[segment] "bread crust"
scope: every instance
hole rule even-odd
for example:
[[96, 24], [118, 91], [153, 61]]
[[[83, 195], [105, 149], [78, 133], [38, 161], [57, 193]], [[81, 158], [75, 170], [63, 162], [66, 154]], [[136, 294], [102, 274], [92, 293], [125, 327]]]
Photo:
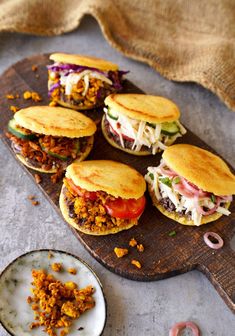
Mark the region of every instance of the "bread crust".
[[226, 163], [218, 156], [208, 151], [198, 147], [187, 144], [176, 144], [166, 149], [162, 156], [166, 164], [179, 175], [182, 176], [195, 185], [203, 190], [219, 196], [230, 195], [235, 194], [235, 175], [230, 170]]
[[117, 71], [119, 66], [109, 61], [103, 59], [90, 56], [72, 54], [60, 53], [53, 53], [55, 54], [51, 54], [49, 58], [55, 62], [57, 62], [67, 64], [72, 64], [94, 68], [96, 68], [100, 70], [107, 71], [111, 70], [112, 71]]
[[180, 115], [179, 108], [173, 102], [166, 98], [157, 96], [142, 94], [116, 94], [114, 93], [105, 98], [105, 105], [106, 105], [112, 108], [116, 111], [121, 113], [131, 118], [148, 122], [152, 123], [156, 123], [171, 122], [179, 119]]
[[105, 191], [106, 193], [115, 197], [120, 197], [124, 199], [128, 199], [132, 198], [137, 199], [143, 196], [146, 189], [146, 183], [142, 175], [133, 168], [127, 165], [122, 163], [109, 160], [94, 160], [90, 161], [85, 161], [78, 163], [73, 163], [67, 167], [66, 173], [66, 177], [70, 178], [76, 185], [88, 191]]
[[94, 134], [96, 130], [96, 125], [93, 120], [78, 112], [71, 109], [59, 107], [43, 106], [32, 106], [21, 110], [15, 113], [14, 117], [16, 121], [19, 125], [36, 133], [55, 136], [62, 136], [72, 138], [77, 138], [86, 136], [90, 136]]

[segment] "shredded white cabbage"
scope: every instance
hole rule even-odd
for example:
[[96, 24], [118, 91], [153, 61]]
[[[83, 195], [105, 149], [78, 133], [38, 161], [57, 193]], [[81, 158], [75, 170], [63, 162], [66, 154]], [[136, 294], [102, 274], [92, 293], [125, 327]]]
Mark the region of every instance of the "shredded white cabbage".
[[[104, 108], [104, 111], [106, 115], [106, 118], [114, 131], [119, 135], [121, 144], [124, 149], [123, 135], [133, 140], [133, 144], [131, 149], [134, 151], [140, 151], [141, 147], [145, 146], [151, 149], [153, 155], [155, 155], [159, 148], [164, 151], [167, 147], [164, 143], [168, 141], [169, 138], [174, 139], [182, 135], [180, 132], [172, 137], [166, 136], [161, 134], [161, 124], [156, 124], [155, 127], [151, 127], [147, 122], [133, 119], [122, 114], [113, 109], [110, 109]], [[181, 124], [177, 120], [177, 124], [181, 125], [183, 130], [186, 131]], [[109, 113], [113, 116], [115, 116], [115, 119], [110, 117]]]
[[99, 79], [104, 82], [105, 82], [110, 85], [112, 85], [112, 81], [105, 76], [95, 71], [89, 70], [84, 70], [79, 73], [75, 73], [73, 72], [65, 76], [67, 72], [63, 71], [60, 72], [60, 83], [65, 86], [65, 94], [69, 96], [72, 92], [72, 88], [74, 84], [75, 85], [83, 78], [85, 83], [85, 87], [82, 93], [83, 96], [85, 96], [89, 88], [89, 84], [90, 78], [95, 78]]
[[[195, 225], [200, 226], [203, 215], [197, 211], [195, 204], [194, 198], [190, 198], [182, 195], [172, 187], [169, 186], [161, 182], [161, 178], [169, 178], [168, 176], [161, 173], [159, 167], [148, 167], [148, 172], [145, 176], [146, 183], [149, 183], [153, 190], [158, 201], [159, 201], [163, 198], [169, 198], [175, 206], [175, 211], [178, 212], [185, 211], [185, 214], [191, 213], [191, 218]], [[215, 205], [209, 197], [204, 197], [199, 199], [200, 205], [201, 207], [205, 207], [209, 209], [213, 209]], [[222, 206], [219, 206], [215, 211], [228, 216], [231, 212]]]

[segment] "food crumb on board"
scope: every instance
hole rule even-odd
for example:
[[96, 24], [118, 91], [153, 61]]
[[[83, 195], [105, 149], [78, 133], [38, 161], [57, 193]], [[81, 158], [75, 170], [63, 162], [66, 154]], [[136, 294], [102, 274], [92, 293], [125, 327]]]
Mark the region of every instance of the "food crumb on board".
[[14, 100], [15, 98], [16, 97], [12, 94], [7, 94], [5, 97], [9, 100]]
[[120, 258], [128, 254], [128, 249], [115, 247], [114, 250], [115, 253], [118, 258]]
[[137, 260], [133, 259], [131, 262], [131, 264], [135, 266], [139, 269], [142, 267], [141, 263]]
[[137, 250], [140, 252], [144, 252], [144, 248], [143, 244], [138, 244], [137, 246]]
[[74, 268], [69, 268], [68, 270], [68, 274], [69, 273], [73, 275], [76, 275], [77, 274], [77, 270]]
[[39, 201], [33, 200], [31, 202], [33, 206], [36, 206], [40, 204]]
[[50, 259], [54, 257], [53, 253], [50, 251], [48, 253], [48, 259]]
[[[34, 313], [35, 322], [31, 322], [30, 329], [41, 327], [44, 327], [44, 331], [50, 336], [63, 336], [68, 335], [70, 327], [75, 319], [79, 318], [84, 312], [91, 309], [96, 305], [93, 297], [94, 289], [93, 287], [89, 285], [85, 288], [79, 289], [77, 284], [73, 282], [68, 282], [64, 283], [56, 279], [52, 274], [48, 274], [43, 270], [32, 270], [32, 275], [33, 279], [31, 291], [34, 295], [28, 296], [27, 301]], [[59, 333], [58, 334], [56, 329], [62, 329]], [[79, 330], [85, 329], [82, 326]]]
[[29, 195], [28, 198], [28, 200], [30, 200], [32, 205], [35, 206], [39, 205], [40, 204], [39, 201], [35, 200], [36, 196], [32, 195]]
[[28, 198], [30, 200], [35, 200], [35, 196], [33, 195], [29, 195]]
[[32, 65], [31, 70], [32, 68], [33, 73], [34, 72], [38, 70], [38, 66], [36, 65]]
[[23, 94], [23, 98], [26, 100], [31, 99], [35, 102], [40, 102], [42, 99], [40, 95], [39, 94], [39, 93], [32, 91], [33, 92], [27, 91], [26, 90]]
[[11, 105], [10, 107], [10, 111], [13, 111], [11, 112], [15, 113], [20, 110], [19, 109], [17, 106]]
[[62, 263], [53, 263], [51, 266], [52, 270], [56, 272], [60, 272], [62, 269]]
[[37, 184], [40, 184], [42, 180], [42, 177], [38, 174], [34, 174], [34, 177]]
[[129, 242], [129, 246], [134, 247], [137, 245], [137, 242], [135, 238], [131, 238], [131, 240]]

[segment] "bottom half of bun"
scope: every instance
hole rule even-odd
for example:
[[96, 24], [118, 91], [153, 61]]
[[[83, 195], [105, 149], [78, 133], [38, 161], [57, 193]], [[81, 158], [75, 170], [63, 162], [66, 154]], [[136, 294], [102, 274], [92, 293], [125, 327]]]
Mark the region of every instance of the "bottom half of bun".
[[73, 228], [86, 234], [99, 236], [102, 235], [114, 234], [124, 230], [130, 229], [132, 227], [138, 224], [138, 221], [139, 217], [134, 219], [125, 220], [123, 224], [119, 226], [115, 225], [111, 228], [107, 228], [104, 226], [99, 227], [94, 224], [96, 223], [90, 223], [91, 228], [90, 229], [86, 228], [86, 226], [83, 222], [79, 222], [79, 218], [73, 215], [72, 218], [70, 214], [71, 212], [67, 201], [66, 194], [66, 190], [65, 186], [63, 186], [61, 192], [59, 200], [60, 209], [63, 216], [66, 222], [72, 226]]
[[[193, 221], [188, 215], [181, 214], [174, 211], [170, 211], [165, 208], [157, 199], [154, 192], [151, 187], [152, 186], [148, 186], [149, 193], [151, 197], [153, 204], [162, 214], [171, 219], [181, 224], [186, 225], [192, 226], [196, 226]], [[201, 224], [200, 225], [206, 224], [214, 221], [220, 218], [223, 214], [216, 212], [212, 214], [207, 216], [202, 216]], [[230, 202], [227, 202], [225, 206], [226, 209], [228, 209], [230, 205]]]

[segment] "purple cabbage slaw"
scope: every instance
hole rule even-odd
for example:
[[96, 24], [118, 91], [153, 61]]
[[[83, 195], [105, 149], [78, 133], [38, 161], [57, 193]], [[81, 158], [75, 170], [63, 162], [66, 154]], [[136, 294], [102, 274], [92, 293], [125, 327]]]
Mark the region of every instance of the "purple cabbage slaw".
[[[84, 66], [75, 65], [71, 64], [53, 64], [47, 66], [47, 69], [51, 71], [58, 72], [67, 70], [66, 74], [65, 72], [65, 77], [71, 73], [79, 73], [85, 70], [89, 70], [97, 72], [103, 75], [112, 81], [113, 85], [112, 86], [117, 90], [121, 90], [122, 88], [121, 79], [122, 81], [122, 76], [130, 72], [131, 71], [118, 71], [120, 70], [114, 71], [102, 71], [96, 68]], [[49, 95], [58, 87], [60, 86], [60, 81], [53, 85], [52, 85], [49, 91]]]

